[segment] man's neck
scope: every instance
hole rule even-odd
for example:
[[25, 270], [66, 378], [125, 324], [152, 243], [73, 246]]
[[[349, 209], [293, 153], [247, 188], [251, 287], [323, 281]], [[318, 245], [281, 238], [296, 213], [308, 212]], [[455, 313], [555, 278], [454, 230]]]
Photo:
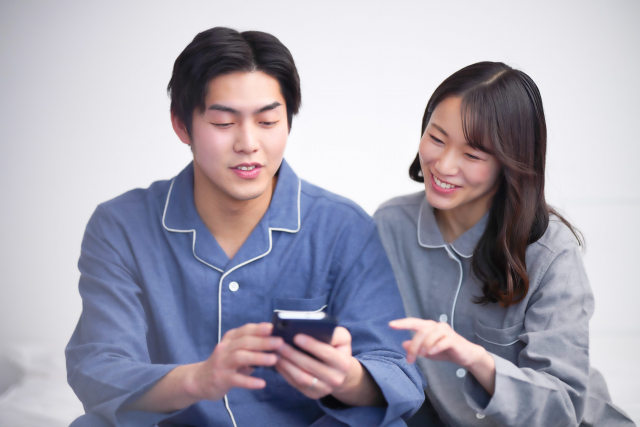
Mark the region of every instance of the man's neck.
[[216, 187], [196, 165], [194, 171], [194, 200], [196, 209], [201, 219], [229, 258], [232, 259], [241, 247], [267, 211], [277, 182], [277, 177], [273, 178], [271, 183], [263, 193], [255, 199], [247, 200], [236, 200]]

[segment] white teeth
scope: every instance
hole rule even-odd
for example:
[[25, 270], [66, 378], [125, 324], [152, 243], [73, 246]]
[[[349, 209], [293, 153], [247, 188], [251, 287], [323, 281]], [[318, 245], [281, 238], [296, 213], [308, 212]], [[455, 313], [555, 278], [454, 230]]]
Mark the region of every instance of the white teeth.
[[434, 175], [433, 176], [435, 181], [437, 185], [444, 189], [450, 189], [455, 187], [455, 185], [451, 184], [445, 183], [441, 181]]
[[244, 171], [250, 171], [254, 169], [256, 167], [253, 165], [252, 166], [248, 166], [248, 167], [244, 166], [240, 166], [236, 168]]

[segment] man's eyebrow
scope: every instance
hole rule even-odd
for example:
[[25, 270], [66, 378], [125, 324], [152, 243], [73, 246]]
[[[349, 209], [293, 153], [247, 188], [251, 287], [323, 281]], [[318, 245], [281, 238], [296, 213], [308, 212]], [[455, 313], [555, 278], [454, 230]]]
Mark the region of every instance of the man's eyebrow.
[[437, 129], [443, 134], [448, 137], [449, 136], [448, 134], [443, 128], [436, 124], [432, 122], [431, 125], [432, 125]]
[[[218, 104], [214, 104], [210, 106], [209, 105], [208, 110], [221, 111], [231, 113], [240, 116], [241, 112], [233, 108], [224, 105]], [[272, 110], [282, 105], [282, 104], [276, 101], [263, 107], [262, 107], [254, 111], [254, 115], [262, 113], [266, 111]]]
[[227, 112], [238, 115], [241, 113], [237, 110], [230, 107], [219, 104], [214, 104], [210, 106], [209, 105], [208, 110], [213, 110]]
[[272, 110], [282, 105], [282, 104], [276, 101], [268, 105], [262, 107], [258, 109], [254, 112], [254, 114], [258, 114], [262, 113], [266, 111]]

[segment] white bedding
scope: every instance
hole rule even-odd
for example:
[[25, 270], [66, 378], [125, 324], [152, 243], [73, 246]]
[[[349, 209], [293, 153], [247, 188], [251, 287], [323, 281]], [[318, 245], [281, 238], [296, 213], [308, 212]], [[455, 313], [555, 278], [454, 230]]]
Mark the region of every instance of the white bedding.
[[64, 356], [63, 352], [36, 346], [22, 345], [13, 345], [6, 348], [0, 349], [0, 426], [13, 427], [67, 427], [77, 417], [84, 413], [83, 407], [67, 383]]

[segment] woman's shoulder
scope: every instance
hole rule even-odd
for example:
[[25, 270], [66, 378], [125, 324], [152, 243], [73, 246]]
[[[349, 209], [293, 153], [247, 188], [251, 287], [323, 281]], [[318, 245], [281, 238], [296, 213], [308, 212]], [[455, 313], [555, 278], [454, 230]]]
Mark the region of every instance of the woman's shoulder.
[[553, 214], [550, 215], [548, 227], [542, 237], [534, 243], [530, 245], [530, 249], [548, 252], [556, 254], [568, 250], [579, 250], [579, 244], [578, 240], [569, 226], [563, 222], [560, 218]]
[[403, 220], [410, 220], [410, 222], [417, 223], [417, 219], [419, 215], [420, 209], [425, 197], [424, 191], [418, 192], [406, 195], [395, 197], [387, 201], [380, 205], [374, 214], [374, 218], [378, 224], [382, 223], [391, 222], [396, 223]]

